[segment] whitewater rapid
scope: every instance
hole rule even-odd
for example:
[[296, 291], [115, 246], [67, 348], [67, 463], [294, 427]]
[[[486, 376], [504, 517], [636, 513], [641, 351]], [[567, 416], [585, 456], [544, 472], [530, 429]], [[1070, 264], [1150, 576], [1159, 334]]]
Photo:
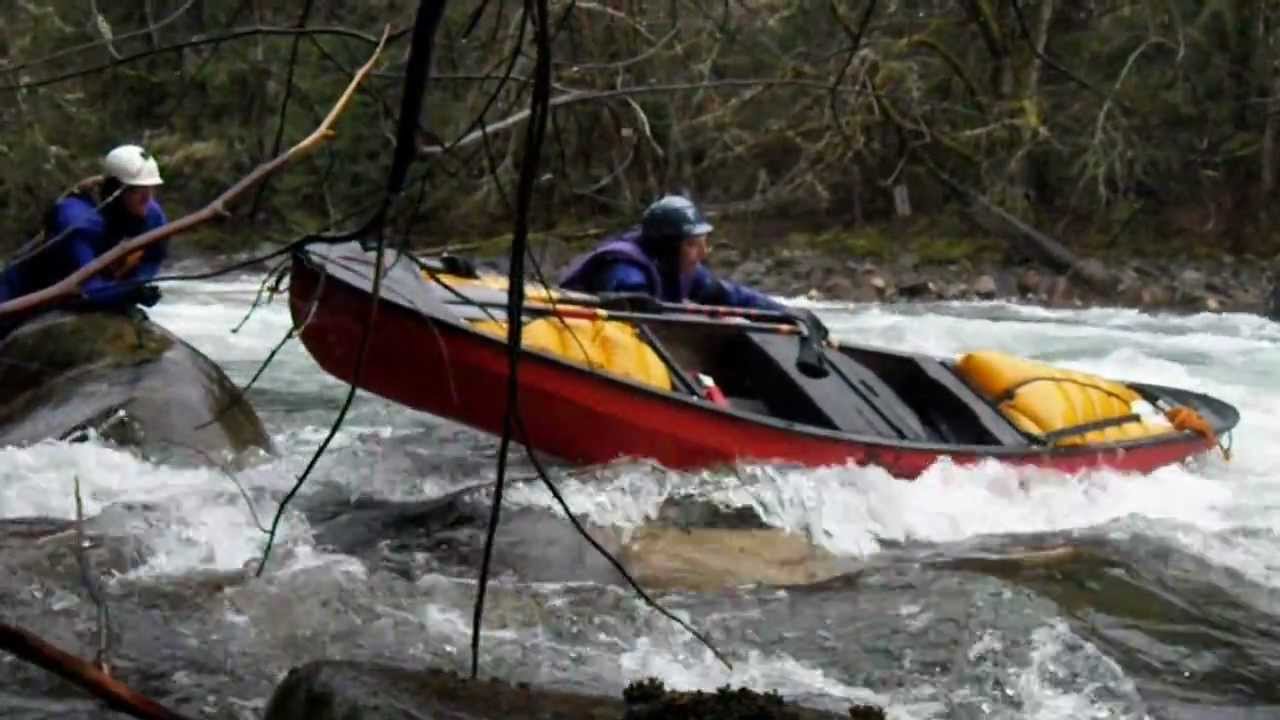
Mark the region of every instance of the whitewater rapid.
[[[637, 463], [564, 479], [561, 488], [573, 510], [600, 525], [637, 527], [652, 519], [668, 497], [690, 495], [754, 507], [767, 523], [804, 536], [837, 556], [866, 560], [903, 545], [967, 542], [989, 535], [1086, 532], [1111, 538], [1155, 537], [1211, 564], [1233, 570], [1267, 592], [1247, 592], [1247, 601], [1272, 618], [1280, 616], [1280, 444], [1280, 326], [1259, 317], [1233, 314], [1155, 315], [1124, 309], [1052, 310], [1001, 303], [958, 303], [904, 306], [854, 306], [796, 302], [816, 309], [836, 338], [946, 356], [982, 348], [1002, 350], [1104, 375], [1192, 389], [1232, 402], [1242, 412], [1229, 462], [1217, 453], [1141, 477], [1105, 471], [1074, 475], [988, 463], [962, 468], [941, 462], [911, 484], [893, 479], [880, 469], [744, 467], [737, 474], [677, 473]], [[88, 515], [117, 512], [122, 505], [145, 504], [145, 511], [124, 513], [122, 521], [148, 548], [148, 560], [129, 575], [159, 581], [195, 573], [238, 569], [257, 561], [264, 538], [238, 487], [220, 470], [159, 467], [93, 440], [75, 444], [49, 442], [26, 448], [0, 448], [0, 519], [31, 516], [74, 517], [72, 487], [79, 480]], [[788, 694], [887, 703], [895, 718], [945, 717], [937, 688], [905, 688], [889, 696], [779, 651], [747, 650], [732, 672], [717, 665], [681, 631], [636, 609], [633, 625], [573, 650], [603, 677], [659, 676], [675, 687], [714, 688], [729, 681]], [[284, 456], [236, 474], [265, 523], [275, 509], [269, 496], [288, 490], [324, 436], [347, 388], [322, 372], [296, 341], [282, 350], [251, 396]], [[1120, 667], [1057, 619], [1048, 617], [1033, 633], [1035, 652], [1007, 680], [1030, 718], [1131, 717], [1136, 694]], [[150, 316], [219, 362], [242, 385], [291, 326], [283, 298], [261, 308], [234, 334], [258, 287], [256, 278], [173, 285]], [[362, 394], [330, 451], [343, 461], [320, 461], [313, 484], [357, 494], [407, 501], [437, 496], [450, 481], [412, 475], [404, 453], [387, 452], [385, 443], [442, 422]], [[365, 629], [391, 646], [417, 627], [458, 655], [467, 644], [470, 581], [436, 576], [416, 583], [425, 597], [388, 599], [370, 591]], [[287, 513], [280, 540], [285, 552], [271, 584], [252, 589], [266, 605], [299, 591], [345, 593], [370, 581], [360, 562], [317, 547], [301, 513]], [[532, 621], [494, 630], [494, 650], [566, 641], [542, 623]], [[554, 507], [550, 495], [537, 484], [519, 484], [506, 496], [510, 507]], [[966, 650], [973, 663], [1000, 652], [1009, 639], [994, 631]], [[1064, 664], [1090, 668], [1075, 685], [1057, 678]], [[901, 610], [902, 622], [928, 622], [928, 610], [906, 604]], [[268, 621], [246, 609], [227, 622], [251, 627]], [[335, 620], [326, 648], [340, 642], [350, 629]], [[561, 603], [572, 590], [550, 588], [547, 603]], [[318, 609], [301, 607], [293, 623], [316, 618]], [[1100, 682], [1114, 692], [1101, 698], [1087, 689]]]

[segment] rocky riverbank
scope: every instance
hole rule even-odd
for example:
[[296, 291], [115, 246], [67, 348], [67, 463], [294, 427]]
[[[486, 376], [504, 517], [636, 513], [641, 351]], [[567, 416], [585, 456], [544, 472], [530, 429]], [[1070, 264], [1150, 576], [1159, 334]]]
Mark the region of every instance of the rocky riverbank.
[[1111, 290], [1100, 289], [1069, 273], [1061, 273], [1040, 264], [980, 260], [976, 262], [925, 263], [909, 253], [888, 262], [818, 251], [799, 251], [784, 248], [776, 251], [725, 251], [711, 263], [728, 278], [786, 297], [804, 296], [817, 300], [872, 302], [977, 300], [1005, 300], [1057, 307], [1117, 306], [1181, 312], [1244, 312], [1266, 314], [1272, 281], [1267, 264], [1253, 258], [1239, 259], [1227, 256], [1210, 260], [1118, 261], [1090, 260], [1096, 263], [1106, 263], [1119, 280]]
[[[1157, 240], [1120, 246], [1070, 247], [1078, 262], [1073, 271], [1063, 272], [1020, 251], [1020, 243], [992, 235], [940, 235], [930, 228], [897, 233], [888, 228], [861, 231], [831, 230], [816, 232], [728, 225], [723, 232], [717, 228], [708, 265], [719, 275], [780, 296], [854, 302], [917, 302], [967, 300], [1002, 300], [1054, 307], [1118, 306], [1168, 312], [1241, 312], [1272, 315], [1273, 258], [1234, 254], [1214, 248], [1212, 237], [1199, 241], [1185, 237], [1162, 246]], [[531, 241], [546, 277], [552, 280], [576, 253], [584, 251], [606, 231], [536, 234]], [[505, 269], [509, 237], [459, 247], [458, 252], [500, 270]], [[1107, 275], [1107, 282], [1096, 282], [1100, 273]]]
[[[1280, 302], [1274, 301], [1276, 257], [1232, 253], [1221, 239], [1191, 235], [1132, 238], [1121, 244], [1090, 239], [1063, 246], [1078, 260], [1074, 270], [1063, 272], [1025, 252], [1026, 244], [992, 232], [978, 231], [942, 217], [905, 227], [812, 228], [781, 221], [751, 224], [718, 220], [707, 265], [717, 274], [779, 296], [850, 302], [919, 302], [973, 300], [1000, 300], [1052, 307], [1127, 307], [1166, 312], [1246, 312], [1280, 317]], [[529, 245], [545, 278], [553, 282], [574, 256], [587, 250], [616, 227], [574, 225], [530, 234]], [[413, 245], [421, 255], [451, 252], [492, 270], [506, 272], [511, 234], [485, 238], [422, 238]], [[232, 262], [223, 255], [229, 241], [179, 250], [181, 259], [201, 268]], [[256, 251], [242, 249], [238, 259], [245, 260]], [[1107, 282], [1096, 282], [1098, 272], [1107, 274]]]
[[[1076, 261], [1070, 272], [1062, 272], [1027, 252], [1028, 244], [1000, 234], [957, 229], [937, 219], [921, 227], [799, 230], [784, 223], [722, 224], [712, 236], [712, 253], [706, 264], [718, 275], [779, 296], [850, 302], [917, 302], [967, 300], [1001, 300], [1055, 307], [1119, 306], [1177, 313], [1248, 313], [1280, 315], [1280, 305], [1273, 300], [1275, 257], [1231, 254], [1225, 243], [1185, 236], [1133, 238], [1129, 243], [1086, 241], [1063, 247]], [[531, 233], [530, 246], [546, 279], [554, 281], [574, 256], [589, 249], [609, 232], [609, 227]], [[511, 237], [506, 234], [483, 241], [444, 245], [445, 249], [504, 273]]]

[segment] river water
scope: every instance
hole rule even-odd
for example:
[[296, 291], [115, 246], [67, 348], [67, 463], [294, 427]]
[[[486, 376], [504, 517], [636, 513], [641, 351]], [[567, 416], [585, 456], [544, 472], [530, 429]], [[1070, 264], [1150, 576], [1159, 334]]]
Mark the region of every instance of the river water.
[[[1158, 316], [1116, 309], [1061, 311], [1000, 304], [901, 306], [817, 306], [836, 337], [938, 354], [994, 347], [1084, 370], [1205, 391], [1235, 404], [1243, 414], [1229, 462], [1216, 454], [1140, 477], [1102, 471], [1076, 476], [990, 464], [961, 469], [942, 463], [911, 484], [871, 468], [804, 469], [754, 466], [686, 475], [639, 463], [557, 477], [571, 507], [584, 521], [625, 538], [651, 524], [672, 499], [750, 508], [766, 527], [785, 531], [823, 559], [809, 582], [653, 591], [662, 603], [708, 634], [734, 664], [728, 670], [694, 639], [598, 571], [599, 563], [551, 533], [553, 500], [518, 461], [505, 508], [513, 524], [541, 516], [541, 530], [493, 580], [481, 659], [483, 674], [614, 695], [630, 681], [653, 674], [671, 687], [713, 689], [727, 683], [774, 690], [807, 705], [839, 711], [853, 701], [883, 704], [894, 718], [1280, 718], [1280, 443], [1280, 325], [1246, 315]], [[251, 507], [266, 521], [323, 438], [345, 392], [294, 342], [284, 349], [250, 396], [281, 450], [281, 457], [233, 473], [253, 506], [222, 470], [156, 466], [98, 441], [0, 449], [0, 518], [74, 518], [73, 484], [78, 477], [92, 534], [106, 549], [94, 552], [115, 625], [112, 653], [120, 677], [193, 716], [258, 718], [273, 687], [290, 667], [321, 656], [467, 669], [475, 571], [444, 564], [402, 523], [381, 537], [358, 541], [318, 531], [324, 512], [358, 498], [396, 508], [492, 480], [496, 441], [458, 426], [363, 395], [282, 526], [278, 545], [262, 578], [250, 576], [265, 542]], [[258, 286], [248, 279], [170, 286], [151, 316], [219, 362], [235, 382], [245, 383], [290, 323], [283, 301], [264, 307], [233, 335]], [[0, 548], [0, 612], [68, 649], [93, 656], [95, 616], [66, 547], [55, 540]], [[25, 718], [99, 717], [102, 711], [77, 689], [4, 655], [0, 665], [0, 716]]]

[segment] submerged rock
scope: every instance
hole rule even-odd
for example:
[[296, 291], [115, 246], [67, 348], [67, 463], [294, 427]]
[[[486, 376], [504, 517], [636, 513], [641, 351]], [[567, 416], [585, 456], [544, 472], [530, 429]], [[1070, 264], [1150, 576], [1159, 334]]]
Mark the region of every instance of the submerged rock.
[[72, 439], [91, 429], [118, 444], [137, 448], [147, 459], [200, 464], [241, 458], [247, 450], [274, 451], [259, 416], [215, 363], [178, 337], [148, 320], [107, 313], [71, 313], [58, 311], [36, 317], [0, 340], [0, 446], [29, 444], [48, 439]]
[[337, 720], [341, 718], [361, 718], [365, 720], [426, 720], [432, 718], [448, 718], [452, 720], [478, 720], [486, 718], [622, 718], [622, 702], [603, 697], [592, 697], [552, 691], [535, 691], [526, 686], [513, 686], [494, 680], [469, 681], [453, 673], [434, 670], [417, 671], [393, 666], [341, 661], [317, 661], [292, 669], [275, 691], [265, 712], [264, 720]]
[[[700, 691], [685, 692], [668, 690], [661, 681], [650, 678], [630, 684], [624, 691], [624, 698], [627, 704], [626, 720], [713, 720], [804, 720], [837, 717], [829, 713], [789, 705], [775, 692], [760, 693], [744, 687], [735, 690], [726, 685], [711, 693]], [[885, 720], [886, 716], [883, 709], [877, 706], [860, 704], [849, 707], [848, 716], [851, 720]]]
[[637, 529], [622, 550], [622, 562], [642, 585], [656, 589], [710, 591], [748, 584], [787, 586], [806, 585], [831, 579], [847, 572], [850, 565], [813, 544], [807, 537], [781, 529], [733, 530], [710, 528], [668, 528], [651, 526]]
[[[630, 528], [583, 525], [583, 530], [618, 561], [639, 584], [652, 589], [708, 591], [753, 584], [788, 586], [815, 584], [849, 571], [853, 563], [836, 557], [802, 534], [766, 526], [750, 507], [721, 507], [698, 501], [667, 501], [658, 520]], [[300, 501], [314, 533], [317, 545], [339, 553], [357, 556], [411, 580], [426, 572], [473, 575], [481, 563], [491, 505], [488, 483], [456, 490], [429, 500], [402, 502], [371, 498], [347, 498], [321, 492]], [[510, 572], [525, 582], [589, 582], [624, 585], [624, 576], [562, 515], [538, 508], [516, 508], [505, 511], [495, 535], [491, 571], [495, 576]]]
[[[722, 720], [754, 719], [761, 720], [836, 718], [841, 716], [786, 704], [778, 695], [724, 688], [714, 693], [668, 693], [660, 682], [650, 680], [635, 684], [624, 693], [625, 700], [537, 688], [523, 684], [513, 685], [497, 680], [472, 680], [450, 672], [435, 670], [413, 670], [391, 666], [340, 661], [317, 661], [291, 670], [272, 696], [263, 720], [323, 720], [358, 717], [364, 720], [427, 720], [432, 718], [462, 720], [558, 718], [592, 720], [619, 720], [634, 718], [718, 718]], [[884, 718], [879, 708], [853, 706], [848, 718]]]

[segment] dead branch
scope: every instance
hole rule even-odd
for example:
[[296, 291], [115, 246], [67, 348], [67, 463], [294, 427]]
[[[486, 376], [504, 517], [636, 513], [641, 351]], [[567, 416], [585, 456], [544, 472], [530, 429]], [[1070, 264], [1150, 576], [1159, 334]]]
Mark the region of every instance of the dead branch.
[[74, 493], [76, 513], [75, 531], [76, 555], [82, 581], [97, 610], [97, 633], [98, 645], [94, 665], [105, 674], [110, 674], [110, 620], [109, 609], [92, 569], [92, 565], [87, 553], [87, 543], [83, 532], [84, 515], [80, 484], [78, 474], [74, 480]]
[[93, 664], [54, 646], [26, 630], [0, 622], [0, 648], [25, 661], [32, 663], [69, 681], [108, 703], [112, 708], [142, 720], [188, 720], [184, 716], [141, 694], [98, 669]]
[[[266, 26], [233, 29], [220, 35], [195, 37], [189, 40], [127, 55], [111, 61], [37, 80], [0, 85], [0, 91], [38, 88], [103, 71], [110, 68], [133, 62], [155, 55], [193, 47], [218, 44], [247, 37], [310, 35], [317, 35], [345, 37], [364, 41], [375, 46], [375, 56], [387, 42], [393, 41], [405, 34], [407, 30], [390, 31], [389, 26], [380, 39], [355, 30], [341, 27], [323, 27], [297, 28]], [[0, 72], [9, 70], [0, 67]]]
[[29, 310], [79, 295], [82, 283], [126, 255], [183, 232], [214, 218], [228, 215], [227, 206], [247, 190], [297, 158], [309, 152], [335, 133], [331, 128], [337, 118], [345, 109], [359, 86], [376, 62], [390, 34], [388, 25], [369, 60], [359, 69], [348, 86], [319, 126], [309, 135], [280, 155], [260, 165], [202, 209], [177, 220], [121, 243], [64, 279], [42, 290], [22, 296], [0, 304], [0, 318]]
[[578, 63], [571, 61], [554, 61], [557, 66], [565, 66], [571, 72], [598, 70], [607, 70], [616, 71], [634, 65], [651, 57], [660, 51], [667, 42], [678, 34], [680, 28], [676, 27], [654, 42], [650, 47], [636, 55], [619, 61], [600, 63]]
[[[550, 107], [555, 108], [560, 106], [637, 95], [732, 87], [756, 88], [763, 86], [787, 86], [802, 87], [829, 92], [830, 84], [798, 79], [763, 78], [759, 79], [728, 79], [695, 83], [681, 83], [628, 87], [602, 91], [570, 90], [550, 100]], [[438, 155], [453, 149], [470, 145], [480, 141], [488, 134], [509, 129], [529, 118], [530, 112], [526, 109], [469, 133], [450, 144], [421, 146], [418, 151], [424, 155]]]
[[204, 449], [185, 443], [169, 440], [166, 444], [191, 452], [200, 456], [207, 462], [222, 473], [236, 488], [244, 502], [257, 529], [265, 535], [269, 532], [261, 522], [254, 502], [248, 491], [225, 462], [223, 462]]
[[1075, 273], [1090, 286], [1096, 289], [1106, 291], [1115, 288], [1118, 281], [1112, 271], [1101, 265], [1092, 265], [1082, 261], [1063, 244], [1038, 230], [989, 200], [981, 194], [962, 184], [943, 171], [925, 155], [921, 154], [924, 165], [933, 175], [955, 192], [992, 215], [1010, 229], [1015, 237], [1021, 240], [1025, 248], [1054, 269], [1066, 273]]
[[570, 9], [576, 9], [599, 12], [614, 18], [631, 26], [633, 30], [652, 43], [658, 43], [657, 39], [645, 29], [643, 23], [624, 12], [602, 4], [577, 0], [569, 4]]
[[152, 33], [179, 18], [194, 4], [194, 0], [187, 0], [184, 4], [164, 18], [144, 28], [115, 36], [111, 39], [98, 40], [63, 49], [43, 57], [33, 60], [10, 65], [0, 66], [0, 73], [11, 73], [50, 62], [107, 44], [113, 41], [123, 41], [145, 33]]
[[107, 50], [115, 60], [119, 60], [120, 56], [118, 51], [114, 48], [114, 38], [112, 30], [106, 20], [97, 7], [96, 0], [90, 0], [90, 10], [96, 22], [97, 28], [104, 39]]

